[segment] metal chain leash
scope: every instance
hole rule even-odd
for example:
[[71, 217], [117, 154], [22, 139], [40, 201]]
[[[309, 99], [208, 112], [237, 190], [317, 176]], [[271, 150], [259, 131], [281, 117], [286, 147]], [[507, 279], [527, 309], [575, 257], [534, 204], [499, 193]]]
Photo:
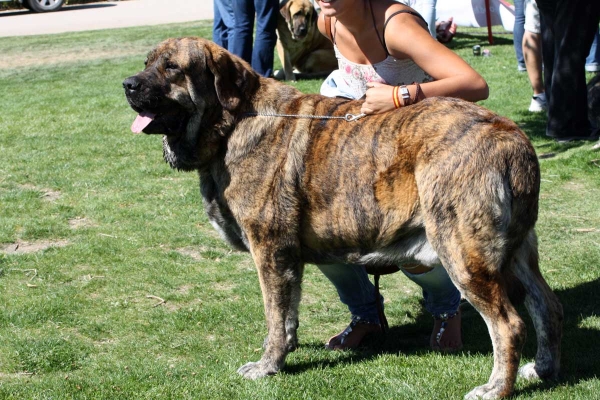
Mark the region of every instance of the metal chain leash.
[[244, 116], [252, 116], [275, 117], [288, 117], [293, 118], [316, 119], [342, 119], [348, 122], [356, 121], [368, 115], [364, 113], [358, 114], [353, 114], [349, 113], [344, 116], [316, 116], [312, 115], [292, 114], [265, 113], [245, 113]]

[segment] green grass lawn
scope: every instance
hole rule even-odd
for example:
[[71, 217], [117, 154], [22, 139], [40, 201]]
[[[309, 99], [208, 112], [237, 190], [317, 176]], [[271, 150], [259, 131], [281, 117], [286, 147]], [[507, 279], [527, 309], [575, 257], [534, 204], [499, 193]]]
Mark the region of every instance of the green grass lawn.
[[[457, 355], [440, 355], [427, 348], [432, 319], [422, 308], [419, 288], [399, 274], [382, 278], [391, 333], [385, 338], [376, 338], [360, 351], [334, 352], [323, 350], [324, 341], [347, 325], [349, 317], [330, 283], [312, 265], [306, 268], [299, 334], [301, 347], [289, 356], [286, 368], [277, 376], [257, 381], [244, 380], [235, 371], [241, 364], [259, 359], [266, 330], [258, 281], [250, 255], [233, 251], [218, 238], [201, 209], [197, 174], [173, 172], [162, 160], [161, 137], [134, 135], [128, 130], [136, 114], [127, 105], [120, 82], [142, 69], [146, 52], [164, 38], [185, 35], [211, 37], [211, 22], [203, 22], [43, 36], [4, 38], [0, 45], [0, 399], [456, 399], [488, 379], [492, 366], [491, 341], [481, 317], [470, 307], [463, 308], [464, 350]], [[545, 116], [527, 113], [531, 92], [526, 74], [517, 73], [511, 35], [497, 35], [495, 46], [487, 46], [485, 30], [461, 30], [451, 46], [488, 80], [491, 97], [480, 104], [516, 121], [532, 140], [540, 158], [542, 173], [541, 207], [538, 228], [542, 271], [565, 308], [562, 373], [557, 383], [517, 381], [515, 399], [597, 399], [600, 392], [600, 156], [587, 142], [560, 146], [544, 137]], [[522, 363], [535, 357], [535, 335], [527, 317], [529, 333]], [[317, 92], [320, 81], [302, 81], [294, 84], [305, 92]], [[491, 50], [492, 57], [473, 57], [471, 49], [475, 43]]]

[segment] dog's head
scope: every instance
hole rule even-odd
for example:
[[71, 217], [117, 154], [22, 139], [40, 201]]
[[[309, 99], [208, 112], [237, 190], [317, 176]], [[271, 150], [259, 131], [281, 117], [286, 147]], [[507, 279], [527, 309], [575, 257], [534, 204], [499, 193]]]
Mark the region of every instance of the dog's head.
[[310, 27], [314, 22], [313, 18], [316, 16], [316, 12], [312, 3], [308, 0], [289, 0], [280, 10], [281, 13], [285, 20], [294, 40], [302, 40], [308, 34]]
[[259, 78], [249, 65], [210, 41], [198, 38], [177, 38], [164, 41], [148, 54], [143, 71], [126, 79], [123, 84], [128, 102], [135, 111], [139, 113], [132, 126], [132, 130], [137, 133], [142, 132], [149, 134], [164, 134], [165, 138], [163, 142], [165, 159], [175, 168], [186, 170], [198, 169], [207, 163], [217, 150], [220, 137], [227, 134], [227, 129], [243, 102], [257, 86]]

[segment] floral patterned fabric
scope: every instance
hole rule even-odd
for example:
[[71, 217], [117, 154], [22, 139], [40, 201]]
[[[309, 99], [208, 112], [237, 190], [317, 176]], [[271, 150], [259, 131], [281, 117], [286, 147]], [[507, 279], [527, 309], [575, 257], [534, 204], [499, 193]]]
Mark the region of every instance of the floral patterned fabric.
[[377, 82], [396, 86], [399, 85], [408, 85], [414, 82], [422, 83], [432, 81], [432, 78], [410, 59], [401, 60], [397, 60], [390, 56], [378, 63], [370, 65], [353, 63], [345, 58], [334, 43], [334, 48], [339, 68], [336, 74], [337, 85], [344, 87], [345, 91], [355, 99], [359, 99], [365, 95], [367, 82]]

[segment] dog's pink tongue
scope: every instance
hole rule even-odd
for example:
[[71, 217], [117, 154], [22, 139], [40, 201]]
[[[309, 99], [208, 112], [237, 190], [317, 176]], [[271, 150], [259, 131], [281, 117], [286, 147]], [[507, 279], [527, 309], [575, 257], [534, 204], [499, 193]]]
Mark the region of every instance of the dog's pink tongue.
[[139, 114], [134, 121], [131, 127], [131, 131], [134, 133], [141, 133], [144, 128], [150, 124], [154, 118], [155, 114], [148, 112], [143, 111]]

